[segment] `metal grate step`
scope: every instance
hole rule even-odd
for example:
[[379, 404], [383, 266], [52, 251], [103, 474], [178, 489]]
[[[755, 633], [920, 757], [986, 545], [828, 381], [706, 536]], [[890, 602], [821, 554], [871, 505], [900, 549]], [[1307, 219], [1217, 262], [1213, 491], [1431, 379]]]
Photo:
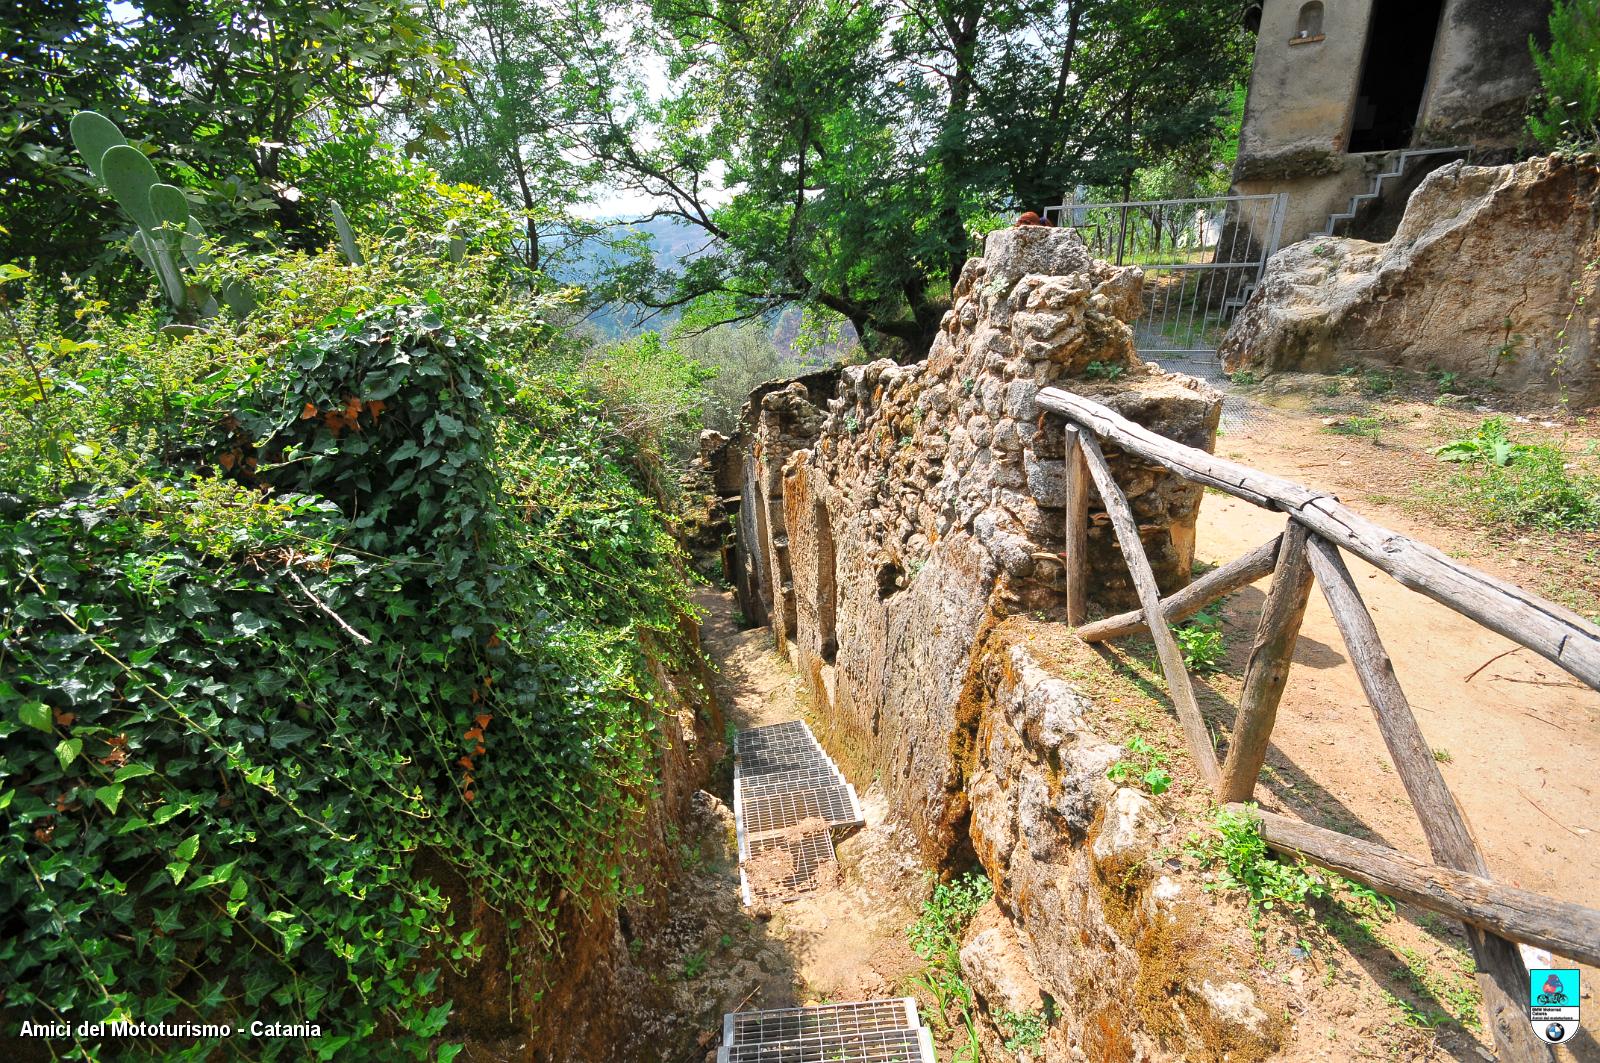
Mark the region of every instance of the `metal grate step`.
[[799, 1008], [727, 1014], [724, 1020], [724, 1043], [718, 1052], [719, 1063], [922, 1063], [936, 1063], [931, 1033], [922, 1026], [910, 997]]
[[735, 738], [734, 807], [735, 811], [743, 902], [791, 900], [800, 894], [821, 887], [836, 866], [831, 830], [864, 825], [865, 819], [855, 791], [803, 721], [786, 722], [742, 731]]
[[913, 998], [900, 998], [727, 1014], [724, 1019], [723, 1040], [726, 1045], [789, 1039], [826, 1034], [844, 1034], [918, 1028], [920, 1024]]

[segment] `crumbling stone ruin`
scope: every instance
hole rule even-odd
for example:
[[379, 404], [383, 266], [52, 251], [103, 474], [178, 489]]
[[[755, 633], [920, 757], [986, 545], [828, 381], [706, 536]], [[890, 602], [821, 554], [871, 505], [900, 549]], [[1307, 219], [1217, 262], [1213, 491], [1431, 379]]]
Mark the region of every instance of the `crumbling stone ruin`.
[[[1046, 1058], [1128, 1058], [1118, 1046], [1151, 1046], [1174, 1031], [1198, 1045], [1258, 1055], [1276, 1036], [1248, 987], [1172, 959], [1184, 893], [1171, 883], [1124, 876], [1156, 846], [1149, 800], [1105, 778], [1118, 750], [1084, 724], [1084, 695], [1032, 657], [1016, 632], [1026, 615], [1062, 606], [1063, 432], [1035, 404], [1040, 388], [1058, 385], [1094, 398], [1155, 431], [1208, 450], [1214, 443], [1221, 397], [1206, 384], [1138, 361], [1128, 322], [1138, 313], [1142, 272], [1092, 260], [1073, 231], [1020, 226], [990, 234], [983, 257], [968, 261], [929, 358], [909, 367], [882, 361], [760, 388], [747, 405], [739, 437], [744, 468], [733, 576], [746, 618], [767, 623], [809, 687], [821, 732], [846, 769], [882, 784], [895, 818], [911, 827], [928, 865], [948, 869], [979, 862], [996, 887], [996, 908], [973, 924], [962, 956], [969, 981], [992, 1009], [1050, 998], [1067, 1018]], [[1189, 580], [1200, 488], [1109, 447], [1106, 453], [1128, 493], [1161, 587], [1170, 592]], [[1090, 495], [1092, 604], [1113, 611], [1133, 604], [1133, 592], [1103, 506]], [[1151, 1027], [1139, 1009], [1159, 996], [1161, 1019]]]

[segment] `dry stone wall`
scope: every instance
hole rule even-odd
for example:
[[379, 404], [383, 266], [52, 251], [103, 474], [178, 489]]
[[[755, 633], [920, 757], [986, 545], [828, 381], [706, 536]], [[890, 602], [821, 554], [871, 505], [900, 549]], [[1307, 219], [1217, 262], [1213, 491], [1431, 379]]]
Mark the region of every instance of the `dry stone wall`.
[[[1036, 407], [1039, 389], [1054, 385], [1085, 394], [1160, 433], [1208, 450], [1214, 443], [1221, 398], [1204, 383], [1139, 362], [1128, 323], [1140, 308], [1141, 271], [1094, 261], [1073, 232], [1026, 226], [990, 234], [983, 257], [968, 261], [928, 359], [906, 367], [883, 361], [763, 389], [748, 404], [739, 441], [746, 453], [735, 576], [746, 617], [767, 623], [810, 687], [822, 736], [850, 772], [880, 780], [896, 818], [911, 828], [929, 865], [949, 869], [979, 861], [996, 884], [1003, 922], [980, 924], [967, 949], [975, 982], [990, 986], [998, 1009], [1037, 998], [1083, 1005], [1082, 1017], [1059, 1026], [1053, 1058], [1081, 1058], [1091, 1019], [1137, 1027], [1141, 1019], [1104, 977], [1139, 972], [1139, 934], [1124, 914], [1104, 912], [1096, 871], [1150, 840], [1129, 826], [1114, 829], [1107, 856], [1096, 849], [1105, 817], [1132, 823], [1140, 814], [1104, 777], [1118, 750], [1081, 726], [1071, 685], [1013, 657], [998, 634], [1012, 617], [1061, 607], [1064, 482], [1063, 430]], [[1161, 587], [1169, 593], [1189, 580], [1201, 490], [1108, 446], [1107, 455], [1128, 494]], [[1132, 589], [1101, 502], [1091, 495], [1091, 604], [1118, 610], [1133, 602]], [[1236, 1040], [1242, 1044], [1267, 1034], [1246, 1030]], [[1134, 1031], [1128, 1043], [1157, 1043]]]

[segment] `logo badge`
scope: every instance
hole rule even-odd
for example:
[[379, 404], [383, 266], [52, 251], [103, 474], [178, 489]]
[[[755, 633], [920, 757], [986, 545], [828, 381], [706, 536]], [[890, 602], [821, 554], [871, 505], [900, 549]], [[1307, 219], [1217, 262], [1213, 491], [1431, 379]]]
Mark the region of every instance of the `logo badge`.
[[1529, 1017], [1535, 1032], [1542, 1040], [1554, 1044], [1571, 1040], [1579, 1026], [1580, 972], [1576, 969], [1530, 969]]

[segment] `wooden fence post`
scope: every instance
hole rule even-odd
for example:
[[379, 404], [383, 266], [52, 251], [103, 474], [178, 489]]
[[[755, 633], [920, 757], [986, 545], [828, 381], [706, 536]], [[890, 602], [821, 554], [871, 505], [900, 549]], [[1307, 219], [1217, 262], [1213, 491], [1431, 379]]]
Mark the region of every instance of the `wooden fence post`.
[[[1308, 541], [1308, 555], [1317, 580], [1333, 614], [1398, 773], [1417, 812], [1436, 863], [1487, 878], [1487, 866], [1415, 720], [1376, 628], [1336, 547], [1315, 534]], [[1468, 924], [1467, 931], [1479, 972], [1478, 981], [1499, 1055], [1506, 1061], [1547, 1063], [1552, 1058], [1548, 1045], [1535, 1035], [1520, 1002], [1527, 988], [1527, 970], [1515, 945]]]
[[[1198, 578], [1182, 589], [1162, 600], [1162, 614], [1169, 624], [1177, 623], [1193, 615], [1214, 600], [1250, 584], [1272, 572], [1281, 546], [1281, 536], [1277, 536], [1248, 553]], [[1092, 643], [1149, 631], [1141, 608], [1083, 625], [1076, 634], [1084, 641]]]
[[1081, 625], [1086, 617], [1088, 569], [1087, 563], [1088, 489], [1090, 479], [1079, 437], [1079, 429], [1069, 424], [1065, 428], [1064, 469], [1064, 534], [1063, 559], [1065, 570], [1067, 623], [1074, 627]]
[[1220, 780], [1220, 771], [1211, 734], [1200, 712], [1182, 655], [1162, 613], [1158, 586], [1140, 537], [1136, 520], [1092, 432], [1083, 430], [1080, 435], [1081, 449], [1116, 533], [1129, 573], [1135, 584], [1157, 651], [1169, 691], [1197, 769], [1208, 788], [1215, 792]]
[[1306, 550], [1307, 530], [1291, 518], [1282, 538], [1275, 573], [1261, 614], [1246, 670], [1232, 736], [1223, 767], [1220, 802], [1250, 801], [1264, 759], [1280, 701], [1288, 676], [1313, 577]]

